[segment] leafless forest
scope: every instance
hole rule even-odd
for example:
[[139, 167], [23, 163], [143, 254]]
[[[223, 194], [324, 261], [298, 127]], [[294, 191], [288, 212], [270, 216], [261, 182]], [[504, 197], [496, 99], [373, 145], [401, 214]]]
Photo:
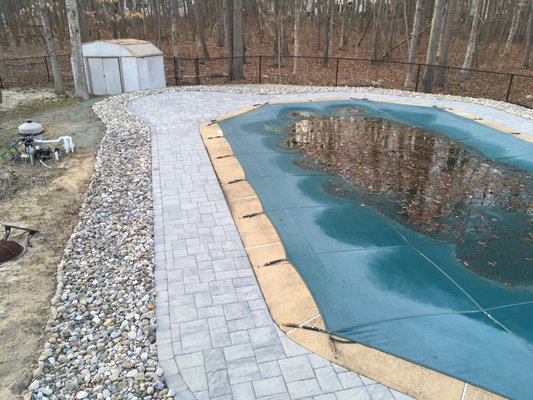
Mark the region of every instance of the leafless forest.
[[[72, 35], [76, 35], [84, 42], [101, 39], [135, 38], [149, 40], [162, 49], [167, 57], [194, 58], [238, 57], [264, 55], [272, 56], [281, 63], [285, 56], [307, 56], [320, 57], [322, 66], [327, 66], [329, 59], [337, 57], [406, 62], [459, 67], [465, 75], [468, 69], [480, 69], [518, 74], [531, 74], [530, 63], [533, 34], [533, 0], [0, 0], [0, 60], [21, 57], [70, 54]], [[423, 68], [421, 81], [426, 89], [435, 83], [444, 83], [444, 69]], [[402, 83], [404, 87], [412, 88], [416, 72], [414, 67], [403, 69]], [[300, 62], [292, 58], [290, 70], [295, 75], [300, 72]], [[80, 29], [69, 29], [73, 18], [77, 20]], [[232, 68], [243, 68], [228, 63], [228, 77], [232, 77]]]

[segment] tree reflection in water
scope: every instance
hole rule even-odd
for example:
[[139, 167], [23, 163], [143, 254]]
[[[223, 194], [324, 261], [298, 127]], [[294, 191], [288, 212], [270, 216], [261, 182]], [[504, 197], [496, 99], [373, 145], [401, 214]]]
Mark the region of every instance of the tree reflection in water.
[[443, 241], [457, 243], [457, 256], [466, 267], [484, 277], [500, 281], [507, 285], [529, 285], [533, 283], [532, 251], [533, 237], [531, 230], [533, 208], [531, 203], [532, 183], [531, 174], [508, 165], [489, 160], [474, 149], [468, 148], [440, 133], [432, 132], [386, 120], [355, 115], [339, 117], [308, 117], [293, 124], [287, 139], [287, 146], [303, 153], [319, 164], [325, 171], [339, 175], [345, 179], [329, 179], [324, 188], [332, 194], [362, 201], [411, 229]]

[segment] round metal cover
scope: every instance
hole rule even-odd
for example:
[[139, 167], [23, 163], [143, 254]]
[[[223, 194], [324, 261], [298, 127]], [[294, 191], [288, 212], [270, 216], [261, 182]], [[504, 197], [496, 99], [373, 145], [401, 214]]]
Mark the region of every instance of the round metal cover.
[[44, 129], [42, 125], [38, 123], [34, 122], [30, 119], [29, 119], [23, 124], [22, 124], [18, 127], [18, 131], [20, 135], [35, 135], [40, 134], [44, 132]]
[[12, 241], [0, 241], [0, 264], [13, 260], [17, 258], [22, 255], [25, 251], [25, 247], [16, 242]]

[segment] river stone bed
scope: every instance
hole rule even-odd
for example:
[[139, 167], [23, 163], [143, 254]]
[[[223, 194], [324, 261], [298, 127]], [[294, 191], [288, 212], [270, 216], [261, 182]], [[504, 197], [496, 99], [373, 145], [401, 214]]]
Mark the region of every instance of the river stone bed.
[[533, 110], [497, 101], [367, 88], [313, 87], [265, 85], [227, 85], [172, 88], [130, 93], [109, 98], [94, 105], [93, 110], [108, 128], [101, 142], [94, 173], [82, 204], [78, 223], [68, 242], [57, 273], [58, 284], [45, 334], [48, 339], [41, 355], [26, 397], [41, 399], [162, 399], [175, 397], [173, 391], [167, 388], [157, 359], [155, 314], [156, 296], [154, 285], [153, 216], [151, 162], [151, 140], [149, 130], [128, 111], [127, 104], [133, 98], [146, 95], [176, 91], [225, 91], [234, 93], [271, 95], [287, 93], [358, 92], [406, 96], [420, 98], [466, 101], [493, 107], [533, 120]]

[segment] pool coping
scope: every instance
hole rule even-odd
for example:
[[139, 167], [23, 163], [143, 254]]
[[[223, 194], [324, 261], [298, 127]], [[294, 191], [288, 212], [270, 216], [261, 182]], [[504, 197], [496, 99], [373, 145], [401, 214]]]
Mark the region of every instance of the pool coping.
[[[339, 98], [327, 98], [279, 100], [244, 107], [223, 115], [200, 125], [200, 134], [224, 194], [236, 226], [273, 320], [281, 330], [299, 344], [330, 361], [398, 390], [421, 398], [442, 399], [454, 398], [469, 399], [504, 399], [501, 396], [431, 369], [364, 345], [336, 343], [334, 347], [326, 334], [285, 326], [286, 322], [300, 326], [309, 324], [324, 329], [324, 324], [317, 306], [307, 287], [294, 267], [286, 258], [286, 252], [279, 236], [268, 216], [264, 213], [260, 199], [247, 179], [243, 169], [224, 136], [218, 122], [256, 109], [266, 104], [288, 104], [312, 102], [362, 100], [367, 98], [343, 97]], [[508, 128], [499, 123], [451, 107], [436, 107], [431, 104], [413, 104], [403, 101], [376, 100], [377, 102], [424, 107], [438, 108], [514, 136], [533, 144], [533, 137]]]

